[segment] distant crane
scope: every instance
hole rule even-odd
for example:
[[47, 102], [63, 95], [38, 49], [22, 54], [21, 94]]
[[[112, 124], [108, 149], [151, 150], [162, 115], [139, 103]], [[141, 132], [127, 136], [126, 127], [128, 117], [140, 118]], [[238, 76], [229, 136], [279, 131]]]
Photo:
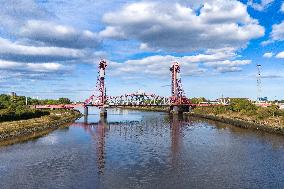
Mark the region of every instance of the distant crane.
[[262, 91], [261, 80], [261, 65], [259, 64], [257, 64], [257, 100], [260, 101], [261, 99], [261, 97], [262, 93], [261, 95]]

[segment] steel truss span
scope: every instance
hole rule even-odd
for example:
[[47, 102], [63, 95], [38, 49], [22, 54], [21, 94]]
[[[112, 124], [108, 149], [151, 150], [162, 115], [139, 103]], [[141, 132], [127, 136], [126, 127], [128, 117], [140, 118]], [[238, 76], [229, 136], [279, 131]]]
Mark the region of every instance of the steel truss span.
[[98, 71], [98, 76], [97, 81], [96, 88], [93, 94], [85, 101], [84, 106], [95, 106], [99, 107], [108, 106], [155, 106], [193, 106], [189, 100], [185, 96], [184, 89], [183, 91], [180, 75], [180, 66], [178, 62], [174, 62], [170, 70], [172, 74], [172, 89], [170, 97], [165, 97], [154, 94], [140, 93], [139, 92], [130, 94], [126, 94], [119, 96], [106, 96], [105, 76], [107, 64], [105, 60], [101, 60], [99, 64]]
[[115, 96], [113, 97], [111, 96], [107, 98], [107, 100], [106, 104], [110, 106], [169, 106], [170, 104], [170, 98], [159, 96], [154, 94], [138, 93], [135, 93], [131, 94], [127, 94], [119, 96]]

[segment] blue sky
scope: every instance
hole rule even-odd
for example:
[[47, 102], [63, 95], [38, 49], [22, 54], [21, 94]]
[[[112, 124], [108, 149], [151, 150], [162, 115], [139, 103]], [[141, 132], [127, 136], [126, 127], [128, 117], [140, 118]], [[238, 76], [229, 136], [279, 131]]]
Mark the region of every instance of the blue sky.
[[141, 1], [131, 0], [79, 0], [0, 0], [0, 93], [7, 93], [14, 91], [21, 95], [43, 98], [51, 98], [68, 97], [74, 100], [83, 100], [89, 97], [95, 89], [98, 63], [101, 57], [108, 61], [107, 74], [107, 91], [109, 95], [118, 95], [141, 90], [165, 96], [170, 96], [170, 77], [169, 68], [173, 61], [178, 61], [181, 65], [183, 87], [188, 97], [198, 97], [202, 96], [212, 99], [223, 96], [256, 98], [257, 94], [256, 77], [256, 65], [261, 63], [262, 83], [262, 96], [267, 96], [271, 99], [284, 99], [284, 6], [282, 0], [199, 0], [158, 0], [154, 1], [148, 0]]

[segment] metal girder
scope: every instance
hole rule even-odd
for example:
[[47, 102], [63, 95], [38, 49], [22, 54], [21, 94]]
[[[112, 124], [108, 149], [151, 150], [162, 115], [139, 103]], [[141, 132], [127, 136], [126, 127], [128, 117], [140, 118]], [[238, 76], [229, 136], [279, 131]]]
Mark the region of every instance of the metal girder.
[[139, 93], [126, 94], [119, 96], [114, 97], [106, 95], [105, 78], [105, 71], [107, 64], [105, 60], [101, 60], [99, 66], [98, 76], [97, 80], [96, 89], [92, 95], [84, 102], [85, 106], [96, 106], [100, 107], [107, 106], [165, 106], [190, 105], [191, 103], [185, 96], [181, 81], [180, 74], [180, 67], [179, 63], [175, 62], [170, 69], [172, 73], [172, 95], [169, 97], [164, 97], [153, 94]]

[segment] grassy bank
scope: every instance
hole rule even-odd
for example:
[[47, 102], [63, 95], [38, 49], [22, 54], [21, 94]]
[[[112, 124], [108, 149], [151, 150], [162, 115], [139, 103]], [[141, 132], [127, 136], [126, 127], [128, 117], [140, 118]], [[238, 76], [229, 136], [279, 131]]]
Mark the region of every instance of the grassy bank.
[[248, 101], [244, 100], [238, 100], [240, 101], [232, 102], [229, 106], [209, 107], [198, 107], [194, 109], [191, 113], [188, 113], [188, 115], [200, 117], [223, 122], [231, 124], [239, 127], [246, 128], [261, 130], [274, 133], [284, 134], [284, 111], [275, 106], [267, 107], [258, 107]]
[[[258, 107], [248, 100], [244, 99], [236, 99], [231, 101], [231, 105], [226, 106], [196, 107], [192, 112], [184, 113], [189, 116], [194, 116], [222, 122], [230, 124], [239, 127], [260, 130], [273, 133], [284, 134], [284, 110], [280, 110], [277, 106], [263, 107]], [[156, 111], [169, 112], [168, 108], [164, 107], [147, 107], [149, 106], [142, 107], [122, 107], [120, 108], [127, 109], [143, 111]]]
[[57, 100], [49, 99], [41, 100], [35, 99], [28, 97], [22, 96], [18, 96], [14, 93], [10, 95], [4, 94], [0, 94], [0, 122], [10, 121], [23, 120], [34, 118], [38, 118], [42, 116], [49, 115], [49, 111], [38, 110], [30, 108], [30, 105], [35, 105], [42, 104], [40, 105], [53, 104], [69, 104], [72, 102], [67, 98], [60, 98]]
[[81, 117], [81, 113], [77, 111], [73, 110], [57, 110], [55, 111], [51, 111], [49, 115], [42, 116], [38, 118], [29, 119], [25, 120], [15, 121], [4, 122], [0, 123], [0, 142], [1, 142], [14, 139], [18, 137], [22, 137], [26, 136], [33, 135], [36, 133], [44, 132], [44, 131], [56, 129], [65, 124], [71, 122], [75, 121], [77, 118]]
[[44, 111], [33, 109], [26, 108], [16, 109], [12, 109], [6, 108], [8, 109], [1, 109], [0, 112], [0, 123], [3, 122], [7, 121], [11, 121], [24, 120], [34, 118], [38, 118], [42, 116], [48, 115], [51, 113], [48, 111]]
[[235, 117], [233, 118], [229, 116], [228, 117], [221, 115], [203, 114], [198, 114], [193, 112], [189, 112], [184, 114], [186, 115], [201, 118], [209, 119], [210, 120], [222, 122], [228, 124], [239, 127], [249, 129], [259, 130], [268, 132], [273, 133], [280, 134], [284, 135], [284, 127], [280, 125], [274, 125], [274, 126], [256, 122], [244, 119], [240, 119]]

